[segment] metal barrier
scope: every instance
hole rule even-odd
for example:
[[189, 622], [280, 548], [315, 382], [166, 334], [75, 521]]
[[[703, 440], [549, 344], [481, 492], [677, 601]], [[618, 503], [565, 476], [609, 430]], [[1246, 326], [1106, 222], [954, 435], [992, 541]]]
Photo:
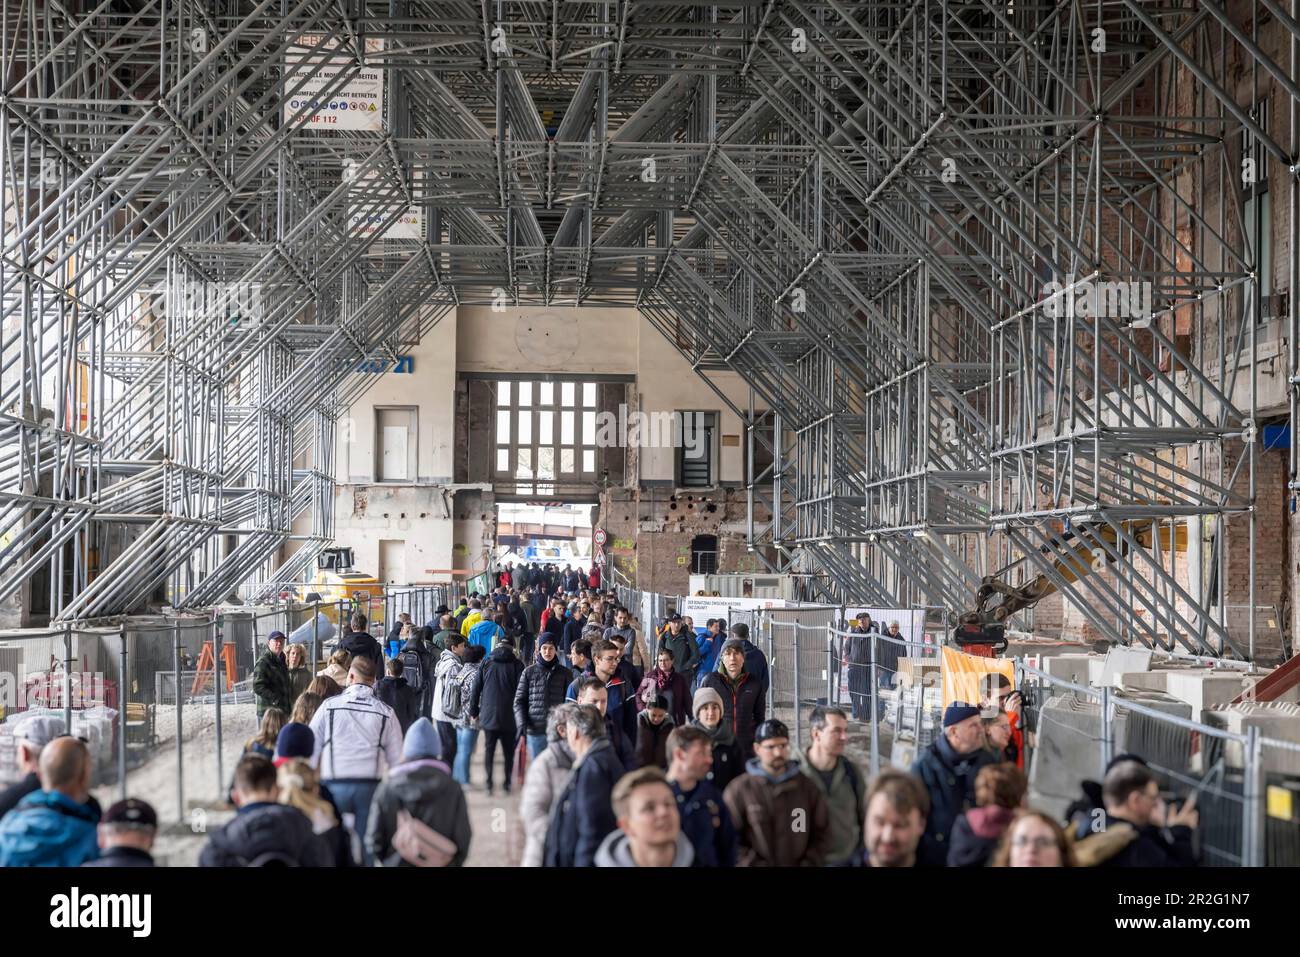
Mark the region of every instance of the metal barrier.
[[[301, 626], [311, 674], [319, 670], [330, 617], [342, 622], [353, 609], [348, 603], [274, 602], [245, 609], [236, 607], [174, 617], [136, 616], [110, 626], [68, 625], [44, 630], [16, 632], [0, 639], [0, 683], [14, 690], [0, 701], [0, 786], [21, 777], [13, 728], [26, 717], [44, 713], [62, 718], [63, 726], [86, 740], [94, 762], [92, 787], [105, 805], [133, 793], [148, 798], [163, 820], [201, 829], [204, 807], [225, 802], [229, 778], [241, 752], [258, 731], [251, 677], [272, 630], [291, 634]], [[397, 611], [409, 611], [417, 625], [447, 598], [446, 585], [390, 589], [370, 603]]]
[[[1099, 781], [1113, 757], [1128, 752], [1141, 754], [1172, 799], [1195, 794], [1201, 817], [1197, 838], [1203, 863], [1225, 866], [1300, 865], [1300, 742], [1266, 737], [1252, 724], [1239, 732], [1194, 721], [1189, 716], [1126, 697], [1109, 688], [1094, 688], [1062, 680], [1016, 659], [1017, 689], [1021, 691], [1020, 723], [1033, 803], [1060, 817], [1069, 803], [1082, 796], [1081, 783], [1088, 778]], [[728, 622], [744, 621], [769, 663], [768, 715], [784, 719], [802, 745], [806, 710], [824, 703], [848, 707], [855, 720], [867, 724], [867, 758], [872, 776], [894, 762], [906, 767], [941, 733], [943, 704], [937, 647], [926, 642], [847, 630], [842, 608], [831, 606], [796, 606], [770, 609], [733, 609]], [[682, 600], [618, 584], [619, 601], [640, 617], [648, 633]], [[1300, 712], [1296, 705], [1274, 705], [1289, 716]]]

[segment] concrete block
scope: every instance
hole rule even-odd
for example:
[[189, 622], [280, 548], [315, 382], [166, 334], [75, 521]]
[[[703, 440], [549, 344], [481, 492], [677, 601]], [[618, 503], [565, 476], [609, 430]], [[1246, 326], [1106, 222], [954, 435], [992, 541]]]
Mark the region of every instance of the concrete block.
[[1149, 672], [1153, 653], [1147, 648], [1129, 648], [1117, 646], [1110, 648], [1104, 658], [1100, 676], [1097, 682], [1098, 686], [1118, 686], [1116, 680], [1118, 675], [1128, 672]]
[[1055, 678], [1084, 686], [1088, 683], [1088, 662], [1095, 659], [1095, 655], [1069, 653], [1043, 658], [1042, 670]]
[[1165, 689], [1170, 695], [1191, 705], [1195, 714], [1199, 715], [1202, 711], [1229, 703], [1242, 692], [1245, 686], [1241, 673], [1213, 672], [1205, 670], [1185, 671], [1169, 671]]
[[1088, 684], [1094, 687], [1100, 687], [1103, 682], [1103, 677], [1106, 667], [1105, 658], [1093, 656], [1088, 660]]
[[1118, 689], [1129, 688], [1166, 692], [1168, 671], [1139, 671], [1116, 673], [1113, 677], [1112, 686]]

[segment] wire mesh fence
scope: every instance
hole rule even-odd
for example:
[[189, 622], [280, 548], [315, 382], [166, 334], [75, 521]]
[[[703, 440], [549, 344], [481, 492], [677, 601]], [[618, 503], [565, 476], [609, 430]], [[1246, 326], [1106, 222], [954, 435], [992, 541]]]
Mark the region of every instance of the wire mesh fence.
[[[252, 674], [272, 632], [279, 631], [307, 649], [305, 665], [314, 674], [324, 665], [324, 653], [339, 632], [335, 625], [366, 604], [342, 602], [286, 602], [178, 616], [135, 616], [113, 626], [70, 626], [9, 632], [0, 643], [0, 787], [19, 780], [34, 768], [26, 766], [14, 732], [36, 716], [54, 717], [60, 731], [84, 739], [94, 761], [92, 788], [103, 804], [130, 795], [147, 796], [164, 822], [190, 827], [204, 808], [224, 802], [235, 762], [259, 729]], [[408, 610], [416, 622], [446, 600], [445, 586], [400, 588], [368, 601], [372, 611]]]
[[[1086, 802], [1085, 782], [1092, 782], [1098, 795], [1105, 770], [1118, 756], [1140, 755], [1153, 771], [1168, 806], [1194, 799], [1201, 815], [1196, 837], [1200, 861], [1215, 866], [1300, 865], [1300, 743], [1267, 731], [1292, 727], [1285, 720], [1300, 714], [1300, 705], [1258, 705], [1242, 719], [1239, 711], [1204, 711], [1204, 723], [1193, 719], [1192, 707], [1165, 696], [1143, 698], [1064, 680], [1016, 658], [1016, 697], [1010, 707], [1033, 804], [1064, 820], [1070, 805]], [[727, 615], [728, 624], [744, 623], [769, 664], [768, 714], [787, 723], [799, 744], [806, 744], [808, 712], [819, 704], [841, 706], [851, 715], [850, 745], [875, 773], [886, 766], [907, 767], [941, 734], [944, 703], [940, 655], [929, 637], [879, 634], [879, 625], [864, 633], [845, 620], [844, 609], [831, 606], [743, 607], [738, 604]], [[684, 600], [619, 585], [619, 599], [627, 608], [639, 609], [649, 633]]]

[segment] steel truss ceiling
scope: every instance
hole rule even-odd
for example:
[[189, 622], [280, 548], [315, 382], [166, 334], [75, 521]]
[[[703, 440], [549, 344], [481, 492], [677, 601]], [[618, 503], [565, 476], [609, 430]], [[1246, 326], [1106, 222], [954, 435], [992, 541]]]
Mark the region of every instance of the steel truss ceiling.
[[[752, 543], [772, 567], [808, 572], [826, 597], [962, 611], [984, 574], [1048, 575], [1097, 631], [1112, 639], [1198, 653], [1250, 655], [1253, 645], [1258, 327], [1261, 226], [1250, 229], [1242, 161], [1252, 160], [1290, 231], [1289, 289], [1295, 289], [1298, 25], [1293, 0], [1233, 3], [764, 0], [712, 5], [641, 0], [464, 3], [354, 0], [214, 3], [6, 0], [0, 40], [4, 233], [0, 373], [0, 550], [6, 596], [43, 571], [54, 617], [73, 619], [132, 609], [165, 583], [177, 603], [214, 602], [243, 584], [295, 576], [329, 536], [334, 420], [375, 377], [355, 371], [362, 361], [394, 357], [457, 303], [635, 304], [709, 381], [724, 369], [742, 374], [753, 394], [740, 413], [773, 465], [750, 477]], [[282, 104], [322, 77], [322, 60], [287, 56], [300, 34], [322, 35], [338, 49], [317, 113], [365, 69], [385, 76], [384, 132], [345, 132], [284, 120]], [[1058, 564], [1080, 530], [1110, 528], [1100, 573], [1070, 583]], [[1234, 631], [1214, 590], [1232, 563], [1251, 567], [1249, 624]], [[1089, 283], [1111, 294], [1108, 309], [1046, 308], [1050, 288], [1081, 295]], [[288, 568], [271, 567], [298, 515], [312, 515], [310, 540]], [[414, 205], [423, 211], [423, 239], [376, 239]], [[1293, 378], [1298, 303], [1287, 298]], [[1228, 517], [1246, 529], [1229, 547]]]

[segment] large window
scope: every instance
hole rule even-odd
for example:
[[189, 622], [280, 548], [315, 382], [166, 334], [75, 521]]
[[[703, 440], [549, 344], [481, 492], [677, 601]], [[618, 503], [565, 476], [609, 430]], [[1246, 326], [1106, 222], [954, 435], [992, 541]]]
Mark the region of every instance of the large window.
[[705, 488], [715, 485], [715, 437], [717, 421], [717, 414], [713, 412], [677, 412], [678, 426], [681, 442], [677, 457], [677, 486], [683, 488]]
[[574, 380], [552, 381], [500, 381], [496, 386], [495, 458], [493, 470], [496, 482], [514, 484], [516, 494], [554, 494], [556, 484], [594, 483], [596, 479], [596, 433], [598, 405], [597, 383]]

